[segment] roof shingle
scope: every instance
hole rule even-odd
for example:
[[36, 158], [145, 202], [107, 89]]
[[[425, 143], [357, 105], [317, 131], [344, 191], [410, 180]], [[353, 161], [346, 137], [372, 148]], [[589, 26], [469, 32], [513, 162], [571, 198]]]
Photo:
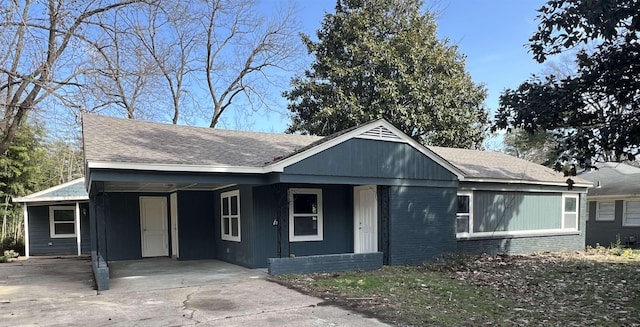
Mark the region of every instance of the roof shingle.
[[[345, 131], [325, 137], [289, 134], [281, 134], [238, 131], [176, 125], [108, 117], [85, 113], [83, 117], [83, 131], [85, 159], [89, 161], [104, 162], [151, 164], [203, 165], [237, 167], [263, 167], [269, 164], [323, 143], [327, 140], [341, 136]], [[501, 153], [441, 147], [427, 147], [432, 151], [462, 171], [467, 178], [476, 178], [564, 183], [566, 178], [549, 168]]]
[[589, 189], [588, 196], [611, 196], [615, 195], [624, 196], [640, 196], [640, 168], [635, 167], [622, 163], [609, 162], [596, 164], [597, 169], [582, 174], [579, 176], [594, 183], [594, 186], [600, 186]]
[[132, 120], [101, 116], [86, 113], [83, 117], [83, 131], [85, 159], [89, 161], [108, 162], [179, 164], [250, 167], [261, 167], [279, 157], [285, 156], [321, 138], [314, 136], [236, 131], [166, 124], [137, 120]]
[[[550, 168], [540, 165], [509, 155], [503, 153], [464, 149], [429, 146], [428, 148], [455, 166], [463, 172], [465, 177], [474, 178], [514, 180], [544, 182], [565, 183], [568, 178]], [[587, 183], [588, 182], [575, 177], [574, 182]]]

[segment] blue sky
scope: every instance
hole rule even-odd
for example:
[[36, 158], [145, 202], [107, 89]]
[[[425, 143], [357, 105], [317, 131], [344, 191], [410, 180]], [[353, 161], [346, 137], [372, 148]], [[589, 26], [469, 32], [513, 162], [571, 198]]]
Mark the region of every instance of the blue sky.
[[[543, 66], [535, 62], [524, 46], [535, 31], [537, 26], [535, 18], [537, 14], [536, 10], [546, 2], [538, 0], [485, 0], [481, 1], [471, 0], [440, 0], [437, 5], [440, 12], [438, 19], [438, 33], [440, 38], [448, 38], [451, 43], [459, 46], [459, 52], [466, 55], [467, 69], [476, 83], [484, 83], [488, 90], [487, 107], [492, 112], [498, 107], [499, 95], [504, 89], [516, 87], [534, 73], [539, 73]], [[302, 25], [302, 32], [311, 35], [320, 27], [325, 12], [334, 12], [335, 0], [294, 0]], [[253, 116], [254, 122], [245, 127], [256, 130], [279, 132], [285, 129], [288, 121], [283, 115], [261, 113]], [[260, 6], [265, 14], [282, 4], [282, 0], [262, 0]], [[282, 107], [286, 108], [286, 101], [282, 99]], [[487, 144], [487, 148], [494, 148], [493, 144]]]

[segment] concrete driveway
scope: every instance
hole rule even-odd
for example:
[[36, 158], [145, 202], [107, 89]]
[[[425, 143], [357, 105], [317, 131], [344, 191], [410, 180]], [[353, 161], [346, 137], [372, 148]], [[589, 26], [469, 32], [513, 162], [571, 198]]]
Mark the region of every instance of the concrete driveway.
[[97, 293], [93, 288], [90, 266], [88, 258], [68, 258], [48, 259], [34, 258], [13, 263], [0, 264], [0, 325], [8, 326], [186, 326], [199, 324], [209, 326], [383, 326], [380, 322], [340, 308], [324, 305], [321, 299], [304, 295], [266, 280], [265, 270], [253, 270], [217, 261], [194, 261], [178, 262], [168, 259], [152, 259], [111, 263], [111, 289]]

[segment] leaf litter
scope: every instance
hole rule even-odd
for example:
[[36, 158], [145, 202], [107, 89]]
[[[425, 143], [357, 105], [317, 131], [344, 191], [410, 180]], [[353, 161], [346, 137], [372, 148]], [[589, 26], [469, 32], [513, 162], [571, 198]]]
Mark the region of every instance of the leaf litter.
[[400, 326], [525, 326], [534, 325], [557, 326], [640, 326], [640, 255], [626, 258], [586, 251], [567, 253], [546, 253], [530, 255], [453, 255], [419, 266], [386, 266], [377, 271], [300, 275], [276, 276], [273, 280], [305, 293], [320, 297], [328, 304], [343, 306]]

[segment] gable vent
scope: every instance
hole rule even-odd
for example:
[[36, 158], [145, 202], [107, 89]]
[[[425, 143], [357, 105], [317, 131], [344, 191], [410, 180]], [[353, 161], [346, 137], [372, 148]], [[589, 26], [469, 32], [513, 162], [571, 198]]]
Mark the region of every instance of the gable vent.
[[358, 136], [361, 138], [375, 139], [391, 141], [402, 141], [402, 138], [390, 130], [383, 126], [378, 126], [362, 133]]

